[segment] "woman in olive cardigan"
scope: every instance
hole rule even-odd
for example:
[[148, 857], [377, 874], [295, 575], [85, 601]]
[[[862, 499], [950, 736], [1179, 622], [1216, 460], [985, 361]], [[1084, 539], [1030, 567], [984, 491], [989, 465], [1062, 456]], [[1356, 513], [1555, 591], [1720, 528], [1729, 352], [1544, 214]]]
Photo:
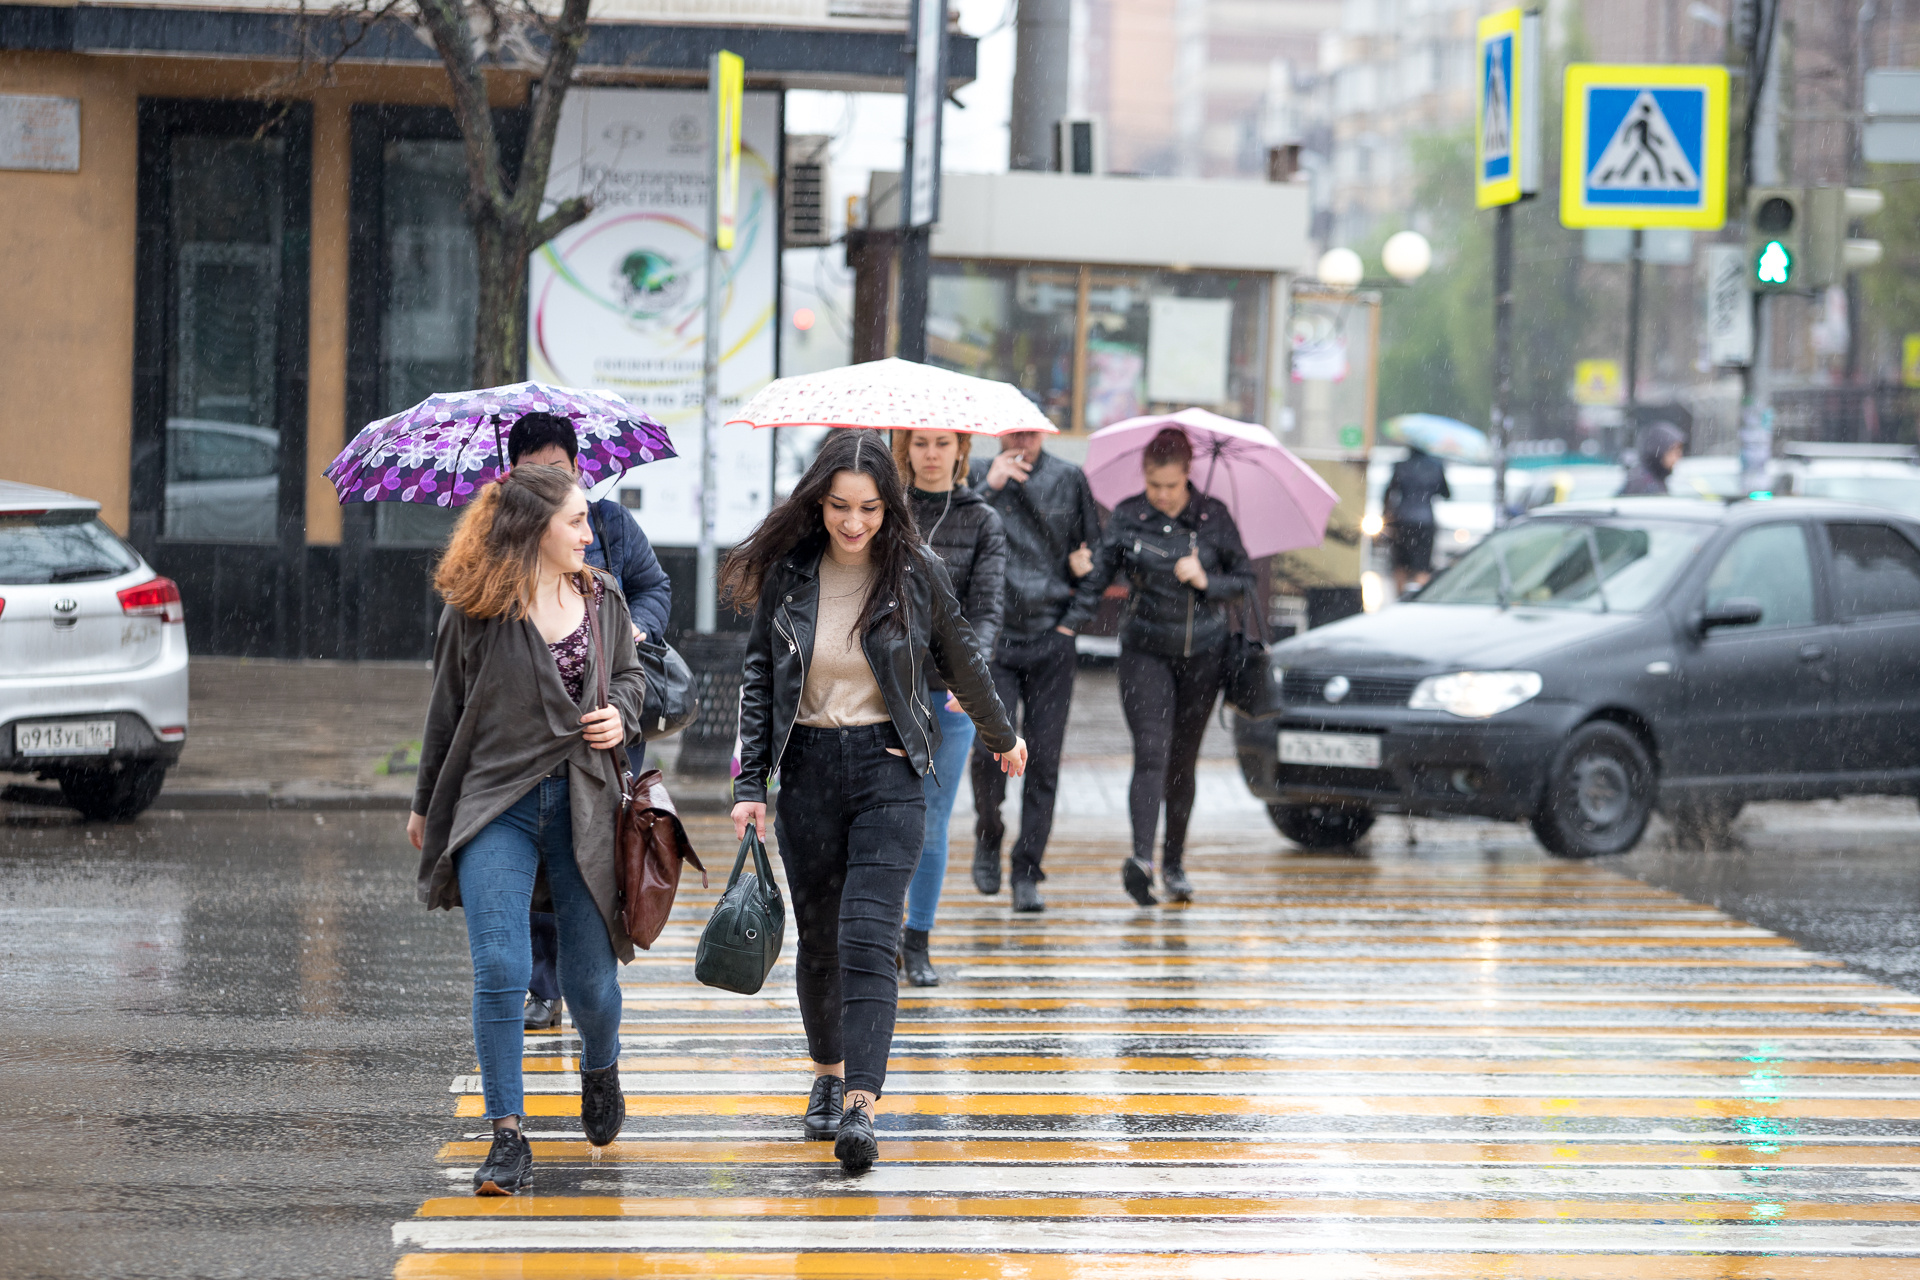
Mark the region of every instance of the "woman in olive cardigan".
[[[582, 1125], [590, 1142], [602, 1146], [617, 1136], [625, 1115], [617, 1068], [621, 1006], [616, 965], [634, 954], [619, 917], [613, 844], [620, 793], [615, 751], [641, 721], [644, 687], [624, 600], [607, 575], [584, 567], [584, 551], [591, 539], [585, 494], [565, 469], [525, 465], [484, 490], [462, 519], [436, 573], [435, 585], [447, 601], [436, 639], [433, 688], [408, 836], [420, 853], [419, 894], [428, 907], [464, 907], [474, 968], [473, 1023], [494, 1146], [473, 1179], [478, 1194], [511, 1194], [531, 1184], [531, 1155], [519, 1131], [524, 993], [530, 972], [529, 905], [543, 885], [558, 917], [562, 988], [581, 1037]], [[600, 665], [605, 664], [608, 706], [596, 708]]]

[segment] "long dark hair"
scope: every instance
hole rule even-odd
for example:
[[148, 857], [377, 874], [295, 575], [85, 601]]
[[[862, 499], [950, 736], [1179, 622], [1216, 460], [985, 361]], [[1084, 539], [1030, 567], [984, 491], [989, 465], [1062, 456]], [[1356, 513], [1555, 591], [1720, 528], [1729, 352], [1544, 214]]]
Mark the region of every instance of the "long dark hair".
[[[854, 428], [832, 432], [789, 497], [765, 517], [752, 534], [728, 555], [721, 576], [721, 594], [738, 613], [755, 609], [768, 573], [778, 560], [804, 545], [816, 541], [824, 552], [827, 538], [822, 508], [837, 473], [855, 472], [872, 478], [884, 507], [884, 519], [874, 538], [871, 553], [876, 572], [862, 609], [866, 629], [873, 628], [880, 601], [901, 599], [908, 567], [919, 555], [920, 536], [887, 440], [876, 431]], [[900, 627], [901, 610], [892, 610], [883, 615], [891, 626]]]

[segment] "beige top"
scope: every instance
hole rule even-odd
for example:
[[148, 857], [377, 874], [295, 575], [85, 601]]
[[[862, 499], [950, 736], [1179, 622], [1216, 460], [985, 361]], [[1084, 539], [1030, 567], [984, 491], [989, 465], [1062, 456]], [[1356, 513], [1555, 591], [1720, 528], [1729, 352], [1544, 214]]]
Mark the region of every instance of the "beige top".
[[860, 614], [875, 572], [872, 565], [842, 566], [826, 553], [819, 563], [819, 596], [813, 648], [806, 672], [796, 723], [811, 727], [840, 727], [879, 724], [890, 720], [890, 714], [860, 643]]

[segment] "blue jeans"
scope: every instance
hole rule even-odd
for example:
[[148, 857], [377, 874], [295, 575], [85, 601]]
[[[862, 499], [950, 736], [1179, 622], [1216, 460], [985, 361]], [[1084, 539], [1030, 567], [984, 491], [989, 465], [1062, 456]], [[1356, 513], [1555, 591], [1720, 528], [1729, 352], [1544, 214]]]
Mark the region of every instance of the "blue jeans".
[[926, 809], [925, 836], [917, 869], [908, 890], [906, 927], [923, 932], [933, 928], [947, 864], [949, 821], [976, 733], [975, 725], [964, 712], [947, 710], [945, 692], [935, 691], [935, 714], [943, 738], [934, 758], [934, 768], [923, 780]]
[[[532, 969], [528, 989], [531, 996], [551, 1002], [561, 997], [561, 991], [557, 971], [557, 930], [552, 912], [533, 911], [530, 918], [530, 932], [532, 956]], [[627, 746], [629, 767], [637, 778], [644, 769], [645, 746]]]
[[456, 868], [467, 926], [474, 973], [472, 1020], [488, 1120], [522, 1114], [523, 1003], [530, 976], [529, 909], [537, 873], [544, 867], [553, 902], [559, 945], [560, 984], [583, 1043], [581, 1067], [597, 1071], [617, 1061], [622, 1004], [617, 961], [605, 924], [573, 858], [569, 788], [566, 779], [542, 779], [507, 811], [487, 825], [456, 856]]

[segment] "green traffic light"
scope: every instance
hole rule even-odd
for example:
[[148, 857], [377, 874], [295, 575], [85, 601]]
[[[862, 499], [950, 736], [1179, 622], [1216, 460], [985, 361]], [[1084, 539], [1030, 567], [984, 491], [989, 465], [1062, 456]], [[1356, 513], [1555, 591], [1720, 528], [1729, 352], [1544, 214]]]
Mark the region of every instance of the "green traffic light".
[[1784, 285], [1788, 283], [1792, 268], [1792, 256], [1780, 240], [1772, 240], [1767, 243], [1758, 257], [1756, 265], [1756, 278], [1760, 283], [1767, 284]]

